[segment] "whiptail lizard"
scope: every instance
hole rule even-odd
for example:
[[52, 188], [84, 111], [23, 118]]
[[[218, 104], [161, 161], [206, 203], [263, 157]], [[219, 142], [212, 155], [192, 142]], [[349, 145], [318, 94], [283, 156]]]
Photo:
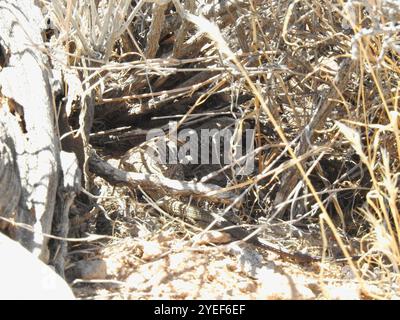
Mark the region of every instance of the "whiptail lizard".
[[[221, 228], [227, 228], [225, 231], [229, 233], [234, 239], [241, 240], [249, 236], [251, 233], [242, 227], [237, 225], [238, 221], [234, 214], [229, 212], [222, 218], [218, 214], [189, 203], [189, 200], [170, 195], [167, 191], [161, 188], [159, 189], [145, 190], [148, 195], [164, 210], [171, 215], [188, 220], [204, 227], [217, 220], [214, 227]], [[121, 158], [121, 165], [124, 170], [141, 173], [162, 175], [167, 178], [184, 181], [184, 169], [182, 164], [174, 164], [162, 163], [159, 158], [160, 152], [157, 144], [157, 140], [153, 140], [139, 146], [131, 149]], [[293, 260], [300, 263], [308, 263], [314, 261], [318, 261], [318, 259], [306, 254], [303, 254], [299, 252], [291, 253], [260, 242], [256, 236], [250, 238], [246, 241], [263, 249], [277, 254], [284, 258]]]

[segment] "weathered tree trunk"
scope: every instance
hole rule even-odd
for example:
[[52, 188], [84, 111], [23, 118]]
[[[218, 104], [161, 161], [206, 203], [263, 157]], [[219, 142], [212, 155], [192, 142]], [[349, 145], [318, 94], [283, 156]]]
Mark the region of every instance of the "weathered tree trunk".
[[[51, 259], [58, 272], [62, 274], [65, 251], [65, 243], [61, 243], [61, 249], [53, 244], [54, 251], [58, 251], [58, 255], [50, 258], [49, 245], [49, 234], [65, 237], [68, 231], [68, 209], [75, 192], [79, 187], [79, 172], [77, 168], [75, 155], [71, 154], [61, 161], [60, 139], [56, 124], [57, 120], [52, 87], [53, 80], [49, 57], [44, 54], [45, 48], [43, 41], [41, 25], [44, 25], [44, 19], [40, 10], [32, 0], [1, 0], [0, 5], [0, 42], [3, 64], [0, 69], [0, 85], [2, 106], [0, 111], [0, 216], [8, 219], [7, 231], [9, 235], [46, 263]], [[0, 227], [5, 227], [4, 222]]]

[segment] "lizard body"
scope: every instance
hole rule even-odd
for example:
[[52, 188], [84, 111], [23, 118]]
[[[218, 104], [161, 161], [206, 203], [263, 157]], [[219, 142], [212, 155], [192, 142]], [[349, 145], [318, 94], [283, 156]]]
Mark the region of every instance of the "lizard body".
[[[171, 215], [178, 217], [204, 227], [208, 225], [216, 220], [215, 227], [220, 228], [226, 228], [226, 231], [235, 239], [239, 240], [249, 237], [251, 233], [244, 228], [237, 225], [239, 221], [237, 217], [230, 211], [222, 217], [220, 212], [213, 210], [208, 210], [190, 203], [189, 199], [171, 195], [161, 187], [158, 189], [145, 190], [157, 205]], [[141, 173], [161, 175], [167, 178], [183, 181], [184, 179], [185, 166], [179, 163], [176, 164], [162, 163], [161, 153], [157, 140], [153, 140], [128, 150], [121, 160], [122, 168], [126, 170]], [[246, 241], [263, 249], [277, 254], [284, 258], [290, 259], [302, 263], [306, 263], [319, 260], [303, 253], [291, 253], [260, 242], [256, 236], [247, 239]]]

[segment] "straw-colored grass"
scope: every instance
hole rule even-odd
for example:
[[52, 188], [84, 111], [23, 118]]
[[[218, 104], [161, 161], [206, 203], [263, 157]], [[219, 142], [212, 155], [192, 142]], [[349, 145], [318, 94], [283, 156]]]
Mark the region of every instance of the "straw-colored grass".
[[[399, 172], [400, 157], [399, 104], [400, 78], [400, 5], [398, 1], [384, 0], [356, 1], [274, 0], [227, 1], [225, 7], [214, 1], [130, 1], [122, 0], [94, 1], [54, 0], [45, 4], [56, 30], [54, 42], [69, 54], [65, 68], [79, 74], [83, 84], [91, 84], [80, 91], [95, 95], [95, 119], [92, 129], [95, 140], [97, 131], [117, 128], [149, 115], [170, 115], [170, 106], [180, 117], [179, 126], [202, 113], [229, 112], [236, 120], [236, 129], [241, 130], [246, 122], [255, 128], [256, 171], [249, 177], [236, 177], [228, 188], [237, 192], [241, 202], [241, 213], [253, 221], [263, 217], [269, 224], [280, 223], [289, 224], [296, 228], [319, 225], [321, 229], [322, 256], [329, 261], [331, 244], [326, 238], [330, 233], [339, 246], [360, 283], [376, 280], [389, 295], [388, 287], [398, 290], [400, 257]], [[353, 259], [349, 244], [353, 240], [357, 240], [359, 259]]]

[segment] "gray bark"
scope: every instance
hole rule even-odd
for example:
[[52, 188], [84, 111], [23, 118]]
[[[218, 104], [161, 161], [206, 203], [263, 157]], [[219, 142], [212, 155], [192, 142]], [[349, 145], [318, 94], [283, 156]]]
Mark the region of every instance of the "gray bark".
[[[43, 42], [41, 25], [43, 25], [44, 19], [40, 10], [32, 0], [1, 0], [0, 5], [0, 44], [4, 67], [0, 71], [0, 97], [2, 104], [0, 119], [0, 216], [12, 221], [12, 224], [8, 223], [8, 233], [36, 256], [48, 264], [50, 258], [49, 245], [49, 233], [66, 238], [68, 230], [68, 215], [69, 207], [79, 187], [79, 172], [74, 154], [63, 154], [65, 162], [60, 160], [60, 141], [56, 123], [56, 115], [52, 87], [53, 79], [49, 59], [44, 53], [46, 49]], [[66, 252], [66, 243], [53, 244], [53, 253], [57, 250], [58, 256], [51, 257], [59, 273], [63, 273], [64, 259]]]

